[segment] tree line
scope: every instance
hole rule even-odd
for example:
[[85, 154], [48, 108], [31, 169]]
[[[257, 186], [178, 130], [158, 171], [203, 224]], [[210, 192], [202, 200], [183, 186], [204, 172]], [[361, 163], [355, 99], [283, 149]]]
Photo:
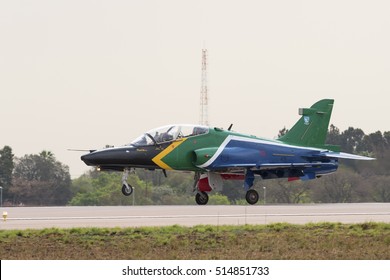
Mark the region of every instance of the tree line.
[[[137, 170], [129, 176], [129, 182], [134, 188], [134, 194], [128, 198], [121, 194], [121, 174], [114, 172], [102, 172], [92, 169], [78, 178], [72, 180], [67, 166], [56, 160], [55, 155], [49, 151], [43, 151], [38, 154], [31, 154], [18, 158], [14, 156], [10, 146], [4, 146], [0, 151], [0, 186], [2, 187], [3, 205], [49, 206], [60, 205], [160, 205], [195, 204], [193, 196], [194, 174], [190, 173], [170, 171], [166, 179], [161, 171]], [[367, 162], [363, 161], [341, 160], [339, 169], [336, 173], [324, 176], [318, 180], [288, 182], [284, 179], [272, 180], [256, 180], [256, 187], [261, 195], [260, 203], [333, 203], [356, 202], [390, 202], [390, 131], [383, 133], [379, 131], [367, 135], [360, 129], [351, 127], [342, 132], [335, 126], [331, 124], [326, 143], [341, 146], [341, 150], [345, 152], [376, 157], [376, 161]], [[244, 192], [241, 181], [224, 181], [224, 189], [220, 192], [213, 192], [210, 196], [209, 204], [246, 204]], [[287, 132], [286, 128], [279, 131], [279, 136]]]
[[43, 150], [40, 154], [34, 154], [26, 155], [20, 158], [14, 157], [11, 146], [5, 146], [0, 152], [0, 186], [2, 186], [3, 196], [3, 205], [26, 205], [43, 206], [66, 205], [72, 197], [71, 188], [72, 182], [68, 167], [57, 160], [52, 152]]

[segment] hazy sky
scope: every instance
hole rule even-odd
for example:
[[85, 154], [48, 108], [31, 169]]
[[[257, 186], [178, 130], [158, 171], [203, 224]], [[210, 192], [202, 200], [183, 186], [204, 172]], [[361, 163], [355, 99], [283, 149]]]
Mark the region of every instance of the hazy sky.
[[67, 151], [68, 148], [90, 149], [99, 148], [107, 144], [121, 145], [129, 142], [146, 130], [170, 123], [197, 123], [199, 119], [199, 96], [201, 81], [201, 50], [204, 44], [209, 52], [209, 119], [212, 126], [227, 127], [233, 122], [233, 130], [269, 138], [275, 137], [279, 129], [292, 126], [298, 118], [298, 108], [310, 106], [321, 98], [335, 98], [335, 104], [331, 122], [343, 130], [350, 126], [362, 128], [366, 133], [390, 130], [389, 106], [390, 102], [390, 1], [303, 0], [299, 1], [284, 0], [262, 1], [196, 1], [172, 0], [168, 1], [58, 0], [0, 1], [0, 147], [11, 145], [16, 156], [37, 153], [45, 149], [53, 152], [58, 160], [69, 166], [73, 177], [78, 176], [88, 169], [80, 160], [81, 153]]

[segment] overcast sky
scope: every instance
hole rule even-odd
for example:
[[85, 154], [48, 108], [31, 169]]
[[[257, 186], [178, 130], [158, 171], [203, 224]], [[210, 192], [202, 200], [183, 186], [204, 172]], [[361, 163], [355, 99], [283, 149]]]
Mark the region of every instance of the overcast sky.
[[82, 153], [66, 151], [70, 148], [80, 149], [99, 148], [107, 144], [116, 145], [126, 144], [146, 130], [170, 123], [197, 123], [199, 119], [199, 103], [201, 80], [201, 49], [205, 45], [209, 53], [209, 120], [212, 126], [226, 127], [233, 123], [233, 130], [273, 139], [281, 128], [292, 126], [298, 118], [298, 108], [310, 106], [321, 98], [335, 98], [335, 104], [331, 122], [342, 130], [351, 126], [361, 128], [367, 133], [390, 130], [389, 104], [390, 100], [390, 1], [356, 1], [338, 0], [316, 1], [311, 0], [201, 1], [172, 0], [168, 1], [56, 0], [0, 1], [0, 148], [9, 144], [17, 157], [46, 150], [52, 151], [58, 160], [69, 166], [72, 177], [76, 177], [89, 169], [79, 160]]

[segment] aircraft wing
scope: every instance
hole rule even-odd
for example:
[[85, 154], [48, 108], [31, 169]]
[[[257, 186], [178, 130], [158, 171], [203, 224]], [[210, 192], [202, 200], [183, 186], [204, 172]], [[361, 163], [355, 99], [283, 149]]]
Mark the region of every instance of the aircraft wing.
[[261, 164], [258, 169], [261, 170], [270, 170], [274, 169], [291, 168], [305, 168], [318, 167], [328, 165], [334, 165], [334, 163], [327, 163], [317, 162], [313, 162], [311, 163], [271, 163]]
[[217, 165], [219, 166], [215, 169], [225, 169], [244, 168], [248, 168], [254, 170], [272, 170], [290, 168], [304, 169], [307, 168], [325, 166], [325, 165], [334, 166], [334, 163], [324, 163], [320, 162], [306, 163], [295, 163], [287, 162], [285, 163], [264, 163], [256, 165], [257, 164], [231, 164]]
[[357, 155], [347, 153], [339, 152], [341, 153], [336, 152], [332, 152], [328, 151], [329, 152], [324, 152], [320, 154], [322, 156], [332, 158], [345, 159], [362, 160], [375, 160], [375, 158], [368, 157]]

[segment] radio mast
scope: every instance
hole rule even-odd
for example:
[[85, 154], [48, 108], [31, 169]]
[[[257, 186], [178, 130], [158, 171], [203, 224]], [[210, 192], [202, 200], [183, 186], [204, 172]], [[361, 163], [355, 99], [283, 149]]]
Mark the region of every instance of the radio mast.
[[208, 118], [208, 96], [207, 75], [207, 58], [208, 54], [207, 49], [203, 48], [202, 51], [202, 68], [201, 81], [200, 102], [200, 124], [208, 126], [209, 125]]

